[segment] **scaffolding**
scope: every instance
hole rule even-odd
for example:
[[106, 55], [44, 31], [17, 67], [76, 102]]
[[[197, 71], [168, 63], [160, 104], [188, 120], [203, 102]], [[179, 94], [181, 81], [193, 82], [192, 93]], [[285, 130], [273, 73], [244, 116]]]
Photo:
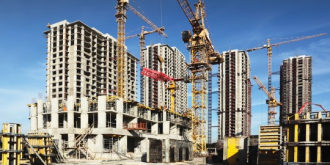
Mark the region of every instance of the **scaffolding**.
[[75, 157], [80, 159], [83, 155], [86, 159], [94, 159], [95, 157], [95, 153], [94, 153], [89, 149], [88, 144], [88, 140], [87, 142], [88, 134], [89, 136], [92, 132], [93, 128], [93, 124], [89, 125], [88, 126], [88, 127], [81, 132], [83, 133], [81, 133], [75, 137], [73, 144], [73, 146], [65, 148], [68, 149], [72, 149], [72, 151], [70, 151], [68, 155], [72, 156], [73, 155], [75, 154]]

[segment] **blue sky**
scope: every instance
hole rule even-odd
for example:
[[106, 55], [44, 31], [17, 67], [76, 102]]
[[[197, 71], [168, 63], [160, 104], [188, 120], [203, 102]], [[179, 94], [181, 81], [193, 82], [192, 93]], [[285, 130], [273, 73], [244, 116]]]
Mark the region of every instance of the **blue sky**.
[[[45, 97], [46, 73], [46, 40], [43, 36], [43, 32], [47, 30], [47, 23], [51, 24], [64, 20], [71, 22], [79, 20], [92, 27], [116, 37], [117, 29], [115, 18], [115, 10], [116, 0], [61, 0], [53, 1], [35, 0], [31, 1], [19, 0], [0, 0], [0, 112], [0, 123], [7, 122], [13, 122], [22, 123], [24, 133], [29, 129], [28, 110], [26, 106], [34, 98], [39, 99], [39, 92]], [[269, 37], [272, 43], [283, 41], [296, 37], [305, 36], [322, 33], [330, 33], [330, 12], [329, 7], [330, 1], [326, 0], [315, 1], [311, 0], [276, 0], [272, 1], [256, 0], [205, 0], [207, 16], [207, 23], [215, 48], [220, 52], [232, 49], [239, 49], [243, 50], [262, 45]], [[326, 67], [330, 65], [330, 35], [287, 44], [273, 48], [273, 71], [278, 71], [282, 60], [292, 56], [301, 55], [313, 55], [313, 102], [322, 104], [326, 109], [330, 109], [330, 104], [328, 100], [330, 93], [330, 69]], [[189, 60], [189, 55], [181, 38], [181, 31], [192, 29], [176, 0], [130, 0], [130, 4], [158, 26], [165, 26], [169, 38], [163, 38], [157, 34], [147, 35], [145, 44], [162, 43], [177, 47]], [[257, 135], [259, 125], [267, 125], [267, 107], [265, 103], [266, 95], [258, 89], [253, 80], [252, 103], [252, 133]], [[267, 62], [266, 49], [249, 53], [251, 62], [251, 77], [256, 74], [263, 83], [267, 84]], [[152, 29], [129, 10], [126, 31], [127, 35], [132, 35], [140, 32], [142, 25], [147, 26], [147, 31]], [[138, 38], [128, 39], [126, 43], [130, 52], [139, 57], [139, 51]], [[274, 75], [273, 80], [274, 87], [279, 87], [279, 76]], [[192, 6], [198, 0], [189, 0]], [[316, 112], [319, 107], [313, 107]], [[213, 125], [218, 124], [214, 120]], [[215, 108], [217, 104], [213, 103]]]

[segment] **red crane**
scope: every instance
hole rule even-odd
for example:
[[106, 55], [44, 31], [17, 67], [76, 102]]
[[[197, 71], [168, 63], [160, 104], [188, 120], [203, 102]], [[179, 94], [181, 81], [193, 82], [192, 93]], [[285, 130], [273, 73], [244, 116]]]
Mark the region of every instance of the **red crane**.
[[143, 75], [153, 79], [157, 81], [169, 82], [169, 84], [167, 88], [166, 89], [170, 90], [171, 96], [171, 101], [170, 112], [174, 113], [175, 111], [175, 91], [177, 88], [175, 84], [175, 81], [181, 81], [185, 80], [182, 78], [178, 79], [172, 78], [172, 77], [167, 75], [164, 73], [156, 71], [151, 69], [145, 68], [144, 67], [141, 73]]
[[300, 115], [308, 103], [309, 104], [319, 106], [321, 108], [323, 108], [321, 109], [325, 112], [327, 112], [322, 105], [309, 102], [305, 102], [301, 107], [298, 112], [299, 116]]
[[175, 79], [170, 76], [169, 76], [164, 73], [160, 72], [147, 68], [143, 68], [142, 72], [141, 73], [141, 74], [151, 78], [158, 81], [168, 82], [169, 81], [180, 81], [184, 80], [182, 78], [180, 79]]

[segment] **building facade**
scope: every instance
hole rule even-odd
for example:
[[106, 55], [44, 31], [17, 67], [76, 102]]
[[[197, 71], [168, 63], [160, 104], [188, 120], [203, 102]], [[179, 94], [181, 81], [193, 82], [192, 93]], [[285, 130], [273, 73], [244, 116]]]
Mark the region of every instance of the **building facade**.
[[219, 124], [218, 137], [220, 139], [224, 139], [224, 137], [246, 136], [250, 136], [251, 124], [251, 93], [250, 70], [250, 62], [248, 54], [244, 51], [236, 50], [232, 50], [223, 52], [224, 62], [219, 65], [219, 77], [218, 86], [219, 90], [218, 115], [218, 126]]
[[[184, 78], [187, 74], [187, 66], [185, 62], [185, 57], [177, 48], [166, 45], [159, 44], [156, 44], [145, 47], [147, 48], [143, 50], [144, 56], [144, 67], [161, 72], [176, 79]], [[141, 103], [149, 107], [158, 108], [164, 105], [168, 110], [170, 107], [170, 91], [165, 88], [170, 84], [155, 80], [145, 76], [142, 76], [143, 83], [141, 85]], [[177, 88], [175, 91], [175, 112], [182, 112], [186, 110], [187, 106], [187, 84], [182, 81], [176, 81], [175, 84]], [[163, 63], [159, 59], [159, 58], [165, 59]]]
[[[304, 103], [312, 101], [311, 97], [312, 93], [312, 56], [302, 56], [292, 57], [288, 59], [283, 60], [280, 70], [280, 102], [283, 104], [280, 107], [280, 121], [281, 123], [287, 119], [287, 115], [293, 113], [297, 113], [301, 107]], [[304, 112], [311, 112], [311, 104], [309, 104], [305, 107]]]
[[[96, 29], [88, 26], [80, 21], [70, 23], [65, 20], [48, 26], [49, 30], [44, 32], [47, 39], [47, 100], [49, 101], [53, 98], [58, 98], [60, 101], [67, 100], [68, 96], [73, 96], [78, 102], [83, 97], [95, 97], [101, 95], [116, 95], [116, 84], [117, 80], [116, 71], [117, 73], [116, 65], [116, 51], [117, 40], [108, 34], [103, 34]], [[128, 74], [125, 77], [125, 95], [127, 100], [136, 101], [137, 81], [137, 65], [138, 59], [132, 55], [128, 53], [126, 57], [126, 61], [125, 72]]]

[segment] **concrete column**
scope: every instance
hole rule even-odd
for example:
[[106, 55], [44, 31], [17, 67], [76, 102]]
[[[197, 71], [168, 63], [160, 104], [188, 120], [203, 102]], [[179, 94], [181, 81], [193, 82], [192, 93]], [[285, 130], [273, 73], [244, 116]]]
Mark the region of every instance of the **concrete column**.
[[117, 112], [116, 117], [116, 128], [122, 129], [123, 127], [123, 98], [122, 100], [121, 98], [117, 100], [116, 103], [116, 108]]
[[119, 112], [123, 113], [123, 99], [121, 98], [117, 100], [116, 101], [116, 111]]
[[[48, 102], [47, 104], [47, 102], [45, 103], [47, 108], [46, 108], [47, 110], [48, 106], [52, 106], [50, 107], [49, 107], [51, 111], [51, 128], [58, 128], [58, 108], [53, 107], [53, 104]], [[57, 100], [57, 98], [55, 102], [58, 103]]]
[[88, 122], [88, 102], [87, 97], [83, 97], [81, 100], [81, 128], [83, 129], [87, 128]]
[[163, 134], [168, 135], [170, 134], [170, 121], [164, 121], [163, 124]]
[[134, 115], [135, 116], [139, 115], [138, 114], [138, 107], [136, 106], [133, 107]]
[[72, 111], [68, 111], [67, 114], [68, 126], [67, 124], [68, 128], [74, 128], [74, 112]]
[[32, 105], [31, 104], [30, 111], [30, 119], [31, 125], [30, 130], [32, 131], [36, 131], [38, 127], [38, 121], [37, 112], [37, 108]]
[[95, 152], [97, 152], [102, 153], [103, 151], [103, 135], [102, 134], [98, 134], [96, 137], [96, 141], [95, 146], [96, 144], [96, 148]]
[[141, 143], [141, 151], [142, 153], [146, 153], [147, 157], [146, 156], [146, 161], [149, 162], [149, 146], [150, 148], [149, 144], [149, 140], [150, 139], [146, 138], [142, 140]]
[[122, 136], [119, 141], [119, 148], [120, 150], [124, 150], [127, 151], [127, 136]]
[[116, 128], [121, 129], [123, 129], [123, 114], [121, 113], [117, 113], [116, 116]]
[[34, 107], [38, 110], [37, 111], [38, 120], [37, 125], [38, 123], [37, 128], [39, 129], [43, 129], [43, 114], [42, 116], [43, 110], [43, 104], [41, 103], [38, 104], [38, 102], [36, 107]]
[[106, 107], [106, 96], [99, 96], [98, 99], [98, 128], [106, 128], [106, 111], [105, 113]]
[[147, 112], [147, 119], [150, 120], [151, 120], [151, 111], [149, 109]]
[[169, 163], [170, 161], [170, 142], [168, 138], [164, 140], [165, 146], [164, 144], [165, 148], [165, 163]]
[[66, 103], [67, 115], [67, 124], [68, 128], [74, 128], [74, 122], [75, 124], [74, 117], [74, 96], [68, 96], [68, 99]]
[[163, 122], [167, 121], [166, 120], [167, 111], [166, 113], [166, 111], [163, 111]]
[[69, 147], [73, 147], [74, 146], [75, 134], [68, 134], [68, 145]]

